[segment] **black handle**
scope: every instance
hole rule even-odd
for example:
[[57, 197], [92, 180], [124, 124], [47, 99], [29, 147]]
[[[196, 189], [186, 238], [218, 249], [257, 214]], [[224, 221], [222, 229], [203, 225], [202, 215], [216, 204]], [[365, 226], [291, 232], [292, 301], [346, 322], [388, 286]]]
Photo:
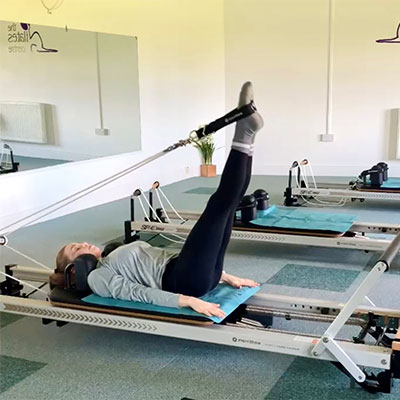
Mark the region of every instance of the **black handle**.
[[222, 117], [214, 121], [195, 131], [198, 138], [199, 139], [210, 134], [215, 132], [224, 127], [230, 124], [238, 121], [252, 114], [257, 110], [253, 101], [248, 104], [240, 108], [236, 108]]

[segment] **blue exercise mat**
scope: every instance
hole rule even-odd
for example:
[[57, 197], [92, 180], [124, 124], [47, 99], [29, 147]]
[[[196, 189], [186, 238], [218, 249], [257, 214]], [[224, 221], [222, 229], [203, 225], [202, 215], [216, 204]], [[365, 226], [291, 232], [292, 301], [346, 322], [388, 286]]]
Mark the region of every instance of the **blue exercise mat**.
[[327, 231], [331, 231], [341, 233], [348, 231], [353, 224], [357, 217], [353, 215], [345, 214], [340, 214], [312, 211], [295, 208], [281, 207], [276, 207], [274, 205], [265, 210], [257, 211], [257, 219], [251, 221], [250, 224], [266, 227], [293, 230]]
[[[82, 301], [93, 304], [104, 306], [123, 308], [131, 310], [144, 311], [171, 314], [182, 316], [194, 316], [207, 318], [217, 323], [221, 322], [224, 318], [219, 318], [214, 316], [208, 317], [193, 310], [185, 307], [181, 308], [165, 307], [139, 302], [113, 299], [102, 297], [92, 294], [82, 299]], [[227, 316], [235, 310], [239, 305], [243, 303], [254, 294], [260, 290], [260, 287], [242, 287], [240, 290], [226, 284], [219, 284], [216, 288], [201, 297], [202, 300], [209, 302], [220, 304], [220, 308], [224, 311]]]
[[[383, 184], [378, 188], [385, 189], [396, 189], [400, 190], [400, 178], [388, 178], [388, 180], [383, 182]], [[366, 182], [367, 185], [370, 185], [371, 183], [369, 179], [367, 179]]]

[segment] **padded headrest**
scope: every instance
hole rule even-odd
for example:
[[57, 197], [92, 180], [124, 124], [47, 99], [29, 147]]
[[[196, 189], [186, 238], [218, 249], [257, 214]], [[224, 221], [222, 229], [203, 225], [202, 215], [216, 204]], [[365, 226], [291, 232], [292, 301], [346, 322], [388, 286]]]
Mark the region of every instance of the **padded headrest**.
[[[64, 271], [65, 279], [65, 289], [83, 293], [92, 292], [87, 282], [88, 275], [96, 268], [98, 260], [94, 255], [90, 254], [83, 254], [76, 258], [72, 263], [68, 264]], [[72, 283], [71, 275], [72, 267], [75, 271], [75, 279]]]

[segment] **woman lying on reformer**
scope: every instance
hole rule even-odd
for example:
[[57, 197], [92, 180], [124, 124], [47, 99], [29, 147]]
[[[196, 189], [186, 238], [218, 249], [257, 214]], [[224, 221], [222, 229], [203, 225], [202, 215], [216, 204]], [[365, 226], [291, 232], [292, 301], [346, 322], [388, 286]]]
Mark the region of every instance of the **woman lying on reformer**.
[[[88, 286], [96, 295], [123, 300], [130, 300], [170, 307], [189, 307], [201, 314], [223, 318], [225, 315], [218, 305], [198, 298], [215, 288], [221, 281], [236, 288], [258, 286], [257, 282], [227, 274], [223, 270], [223, 263], [226, 249], [230, 239], [236, 209], [247, 189], [251, 176], [252, 159], [255, 135], [263, 126], [263, 118], [256, 112], [236, 123], [232, 147], [224, 168], [219, 185], [215, 193], [211, 196], [203, 213], [191, 231], [182, 249], [178, 255], [160, 248], [154, 247], [142, 240], [118, 247], [107, 256], [102, 258], [100, 248], [86, 243], [71, 243], [65, 246], [59, 251], [56, 261], [56, 272], [50, 276], [50, 286], [64, 287], [64, 269], [79, 256], [85, 254], [92, 254], [98, 259], [97, 268], [90, 272], [87, 279]], [[253, 100], [253, 91], [251, 83], [247, 82], [242, 87], [239, 100], [239, 108]]]

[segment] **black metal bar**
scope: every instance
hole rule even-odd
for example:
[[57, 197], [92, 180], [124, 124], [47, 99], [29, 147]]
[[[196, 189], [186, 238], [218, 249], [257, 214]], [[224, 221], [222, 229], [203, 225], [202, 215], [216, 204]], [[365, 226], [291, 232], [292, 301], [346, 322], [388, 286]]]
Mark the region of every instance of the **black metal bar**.
[[149, 220], [150, 222], [154, 222], [155, 221], [153, 213], [153, 195], [152, 190], [149, 190]]
[[36, 289], [25, 295], [27, 296], [24, 297], [28, 297], [37, 292], [39, 288], [40, 289], [41, 289], [49, 283], [46, 283], [48, 282], [44, 283], [38, 287], [38, 289]]
[[131, 196], [130, 201], [130, 219], [132, 222], [135, 221], [135, 213], [134, 209], [135, 205], [134, 204], [134, 200], [133, 196]]

